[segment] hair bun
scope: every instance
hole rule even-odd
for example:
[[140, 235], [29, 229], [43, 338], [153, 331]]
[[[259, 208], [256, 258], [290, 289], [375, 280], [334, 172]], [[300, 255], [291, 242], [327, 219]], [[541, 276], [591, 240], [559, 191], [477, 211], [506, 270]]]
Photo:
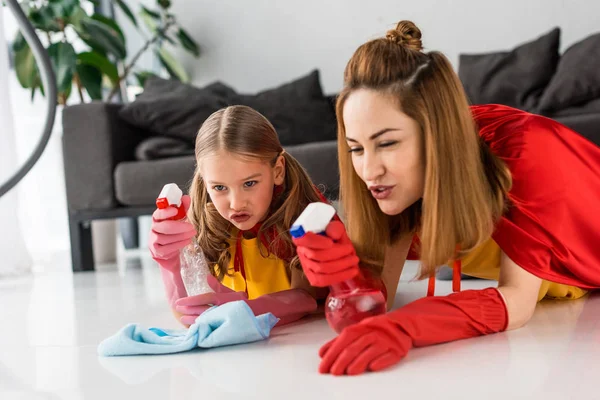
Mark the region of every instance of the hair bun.
[[421, 32], [417, 26], [411, 21], [404, 20], [397, 23], [396, 29], [389, 30], [386, 34], [386, 38], [392, 42], [400, 45], [410, 50], [418, 51], [422, 50]]

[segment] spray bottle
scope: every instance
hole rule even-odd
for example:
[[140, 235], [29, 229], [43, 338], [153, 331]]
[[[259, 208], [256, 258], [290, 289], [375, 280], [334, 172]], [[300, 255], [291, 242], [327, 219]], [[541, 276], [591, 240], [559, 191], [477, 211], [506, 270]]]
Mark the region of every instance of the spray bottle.
[[[359, 322], [365, 318], [386, 313], [386, 300], [382, 291], [376, 287], [373, 281], [365, 278], [364, 273], [360, 272], [353, 278], [330, 286], [330, 292], [326, 300], [325, 309], [325, 316], [331, 328], [338, 333], [348, 326]], [[293, 238], [300, 238], [307, 232], [311, 232], [324, 235], [327, 226], [336, 212], [333, 206], [322, 202], [316, 202], [308, 205], [289, 230]]]
[[[210, 272], [205, 257], [194, 238], [190, 244], [183, 248], [180, 255], [181, 276], [188, 296], [192, 296], [206, 293], [213, 292], [207, 282], [207, 277]], [[186, 212], [182, 201], [183, 191], [174, 183], [169, 183], [164, 186], [159, 195], [156, 201], [156, 206], [160, 209], [165, 209], [169, 207], [175, 207], [179, 212], [168, 220], [180, 220], [186, 218]]]

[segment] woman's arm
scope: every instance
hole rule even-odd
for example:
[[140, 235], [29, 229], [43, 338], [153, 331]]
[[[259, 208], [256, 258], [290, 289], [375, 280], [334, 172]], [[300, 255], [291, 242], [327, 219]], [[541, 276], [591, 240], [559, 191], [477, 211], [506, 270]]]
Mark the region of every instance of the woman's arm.
[[529, 321], [533, 314], [538, 300], [538, 295], [542, 280], [519, 266], [513, 261], [502, 251], [501, 257], [500, 274], [498, 289], [504, 300], [507, 309], [508, 317], [508, 330], [517, 329], [523, 326]]
[[400, 237], [397, 241], [386, 248], [383, 270], [381, 276], [388, 294], [387, 305], [387, 309], [390, 310], [394, 302], [395, 296], [401, 275], [412, 241], [412, 235], [407, 235], [404, 237]]

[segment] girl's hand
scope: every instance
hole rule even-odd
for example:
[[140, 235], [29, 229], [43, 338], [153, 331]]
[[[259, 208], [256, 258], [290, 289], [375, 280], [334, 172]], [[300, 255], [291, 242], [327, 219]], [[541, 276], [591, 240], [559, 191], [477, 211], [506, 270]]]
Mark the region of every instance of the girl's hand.
[[192, 325], [195, 321], [197, 317], [213, 306], [217, 306], [234, 301], [247, 300], [248, 298], [246, 293], [233, 291], [222, 284], [213, 276], [209, 275], [206, 280], [215, 293], [207, 293], [199, 295], [186, 297], [179, 299], [175, 302], [175, 311], [183, 315], [179, 320], [186, 325]]
[[[178, 210], [172, 206], [165, 209], [156, 209], [153, 214], [153, 218], [149, 240], [149, 248], [153, 259], [162, 267], [170, 271], [175, 271], [180, 267], [179, 258], [180, 250], [190, 243], [190, 241], [197, 233], [191, 223], [184, 219], [180, 220], [169, 220], [177, 214]], [[187, 194], [182, 197], [182, 202], [187, 213], [190, 206], [190, 198]]]
[[318, 287], [324, 287], [350, 279], [356, 276], [359, 272], [359, 259], [341, 221], [331, 221], [327, 227], [325, 236], [307, 232], [303, 237], [292, 240], [297, 247], [297, 253], [306, 276], [311, 285]]

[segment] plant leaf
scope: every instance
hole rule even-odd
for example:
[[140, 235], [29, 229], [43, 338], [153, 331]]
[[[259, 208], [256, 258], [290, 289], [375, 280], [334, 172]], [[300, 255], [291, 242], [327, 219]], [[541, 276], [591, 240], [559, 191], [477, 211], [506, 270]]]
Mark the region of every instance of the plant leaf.
[[89, 95], [93, 100], [102, 100], [102, 72], [94, 66], [87, 64], [78, 64], [76, 68], [77, 73], [82, 86], [83, 86]]
[[124, 34], [123, 34], [122, 30], [115, 20], [96, 13], [96, 14], [92, 15], [92, 19], [97, 21], [103, 23], [114, 30], [119, 36], [123, 42], [124, 43], [126, 43]]
[[47, 32], [60, 32], [60, 26], [59, 26], [53, 9], [48, 6], [44, 6], [39, 8], [32, 8], [29, 13], [28, 18], [29, 20], [35, 28]]
[[49, 46], [47, 50], [50, 59], [56, 76], [58, 92], [69, 92], [72, 85], [73, 75], [75, 71], [77, 58], [74, 50], [71, 44], [64, 42], [57, 42]]
[[27, 43], [25, 42], [20, 50], [15, 52], [15, 57], [14, 61], [16, 74], [19, 82], [23, 88], [34, 88], [36, 80], [38, 76], [35, 59], [31, 50]]
[[155, 18], [149, 14], [144, 10], [143, 9], [140, 13], [140, 18], [141, 16], [142, 20], [150, 32], [154, 33], [156, 32], [158, 28], [158, 24]]
[[81, 29], [76, 30], [79, 36], [93, 49], [102, 53], [108, 53], [112, 54], [119, 59], [124, 59], [126, 56], [126, 51], [125, 44], [121, 39], [119, 33], [107, 25], [99, 21], [90, 18], [86, 18], [81, 23]]
[[115, 65], [112, 63], [103, 55], [94, 51], [89, 52], [84, 52], [77, 55], [77, 66], [84, 65], [90, 66], [95, 68], [108, 77], [112, 84], [115, 85], [118, 83], [119, 79], [118, 71]]
[[52, 10], [55, 17], [63, 20], [68, 18], [72, 15], [76, 8], [79, 7], [79, 0], [48, 0], [48, 7]]
[[77, 30], [83, 29], [81, 27], [81, 23], [84, 19], [89, 18], [87, 14], [83, 8], [79, 7], [77, 7], [66, 21], [72, 25], [73, 25], [74, 29]]
[[171, 4], [171, 1], [169, 0], [157, 0], [158, 5], [162, 8], [166, 10], [166, 9], [170, 8]]
[[137, 20], [136, 20], [135, 16], [127, 4], [122, 0], [113, 0], [114, 4], [115, 2], [121, 10], [136, 27], [138, 26]]
[[23, 49], [28, 45], [23, 35], [22, 35], [21, 31], [18, 31], [12, 44], [12, 48], [14, 52], [17, 52]]
[[158, 32], [160, 37], [168, 42], [172, 45], [175, 46], [177, 45], [176, 41], [167, 34], [161, 31]]
[[180, 42], [184, 49], [185, 49], [192, 54], [197, 58], [200, 54], [200, 50], [198, 44], [194, 40], [183, 28], [179, 28], [177, 35]]
[[142, 12], [147, 14], [155, 19], [160, 21], [161, 17], [160, 13], [149, 9], [146, 7], [142, 5], [141, 8], [142, 8]]
[[162, 46], [157, 52], [157, 54], [161, 63], [167, 70], [170, 76], [179, 80], [183, 82], [189, 82], [189, 77], [185, 70], [177, 60]]

